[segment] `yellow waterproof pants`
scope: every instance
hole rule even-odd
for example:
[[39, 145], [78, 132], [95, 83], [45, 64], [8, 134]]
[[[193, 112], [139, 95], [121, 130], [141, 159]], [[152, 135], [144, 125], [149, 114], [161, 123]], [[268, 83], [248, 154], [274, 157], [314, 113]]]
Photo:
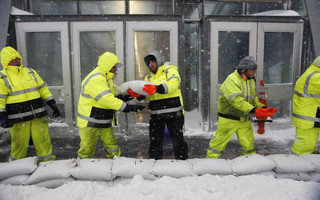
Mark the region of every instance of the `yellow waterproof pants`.
[[309, 154], [313, 152], [318, 150], [316, 147], [316, 146], [318, 139], [320, 128], [303, 129], [299, 128], [296, 127], [296, 136], [297, 140], [294, 143], [292, 147], [292, 152], [296, 154]]
[[213, 138], [209, 143], [209, 146], [207, 150], [207, 158], [218, 158], [225, 149], [228, 143], [235, 133], [236, 133], [240, 144], [242, 149], [241, 154], [242, 155], [246, 155], [255, 154], [254, 147], [254, 136], [252, 126], [250, 121], [243, 122], [236, 120], [229, 119], [221, 117], [219, 117], [218, 121], [217, 130]]
[[98, 128], [87, 127], [83, 128], [79, 128], [81, 142], [80, 143], [80, 148], [78, 151], [78, 156], [81, 158], [92, 158], [94, 155], [96, 146], [98, 139], [99, 138], [100, 138], [103, 144], [104, 149], [106, 152], [106, 157], [108, 158], [112, 158], [115, 156], [119, 156], [121, 155], [121, 151], [119, 147], [118, 148], [118, 143], [116, 138], [114, 135], [112, 127], [108, 128]]
[[11, 151], [9, 161], [25, 158], [27, 156], [27, 152], [30, 138], [31, 135], [36, 153], [39, 162], [46, 161], [54, 160], [55, 156], [52, 153], [52, 146], [50, 137], [49, 132], [48, 124], [48, 120], [47, 116], [45, 116], [40, 118], [36, 118], [32, 120], [18, 123], [15, 123], [14, 126], [9, 129], [11, 137]]

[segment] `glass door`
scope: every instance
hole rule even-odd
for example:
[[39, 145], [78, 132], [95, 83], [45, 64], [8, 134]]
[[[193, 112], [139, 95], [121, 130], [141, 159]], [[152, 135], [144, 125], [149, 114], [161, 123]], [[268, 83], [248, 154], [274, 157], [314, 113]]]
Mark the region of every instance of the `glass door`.
[[210, 46], [210, 59], [211, 63], [210, 70], [210, 115], [211, 121], [215, 121], [217, 118], [217, 102], [219, 95], [219, 88], [228, 75], [233, 72], [242, 58], [248, 55], [256, 57], [256, 46], [257, 23], [248, 23], [226, 22], [211, 22], [211, 33], [210, 37], [211, 41]]
[[[18, 50], [22, 57], [24, 65], [37, 71], [41, 77], [47, 84], [57, 103], [61, 110], [61, 113], [67, 123], [72, 123], [73, 106], [72, 102], [71, 81], [70, 75], [69, 54], [68, 29], [68, 22], [16, 22], [16, 30]], [[48, 109], [49, 113], [52, 110]]]
[[258, 23], [258, 41], [257, 58], [258, 66], [262, 66], [257, 70], [257, 80], [264, 80], [267, 96], [267, 105], [275, 107], [279, 110], [275, 115], [279, 117], [286, 117], [291, 116], [291, 105], [295, 82], [299, 76], [300, 68], [303, 23]]
[[[148, 74], [149, 70], [145, 64], [143, 59], [150, 51], [155, 50], [161, 51], [164, 57], [165, 62], [169, 62], [174, 65], [178, 66], [178, 22], [174, 21], [135, 21], [127, 22], [127, 73], [127, 81], [134, 80], [144, 80], [144, 77]], [[137, 122], [143, 123], [147, 123], [149, 119], [149, 113], [147, 109], [145, 109], [141, 112], [137, 113]], [[146, 103], [136, 102], [138, 103], [146, 105]], [[128, 118], [130, 119], [135, 119], [135, 117]]]
[[[80, 93], [80, 89], [82, 80], [97, 66], [98, 59], [100, 55], [107, 51], [109, 51], [117, 55], [121, 63], [123, 63], [123, 22], [74, 22], [71, 24], [72, 30], [72, 43], [74, 74], [73, 72], [74, 82], [74, 104], [77, 105]], [[116, 75], [115, 80], [115, 84], [120, 84], [124, 82], [124, 68], [119, 68]], [[76, 106], [75, 112], [77, 108]]]

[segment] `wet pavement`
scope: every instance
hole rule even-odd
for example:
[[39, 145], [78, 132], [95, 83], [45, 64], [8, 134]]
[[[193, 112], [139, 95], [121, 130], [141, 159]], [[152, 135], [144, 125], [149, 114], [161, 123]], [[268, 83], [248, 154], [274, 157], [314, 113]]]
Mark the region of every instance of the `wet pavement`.
[[[119, 145], [122, 150], [122, 156], [136, 158], [148, 158], [149, 139], [149, 135], [142, 135], [128, 136], [116, 135]], [[76, 158], [80, 142], [80, 138], [76, 136], [64, 138], [54, 137], [52, 138], [53, 150], [53, 154], [56, 155], [57, 159], [61, 159]], [[270, 140], [255, 140], [255, 148], [258, 153], [264, 155], [287, 153], [290, 153], [290, 149], [294, 141], [282, 142], [277, 142]], [[191, 137], [184, 137], [189, 147], [189, 158], [205, 158], [209, 142], [211, 138], [202, 136]], [[237, 139], [232, 139], [220, 158], [231, 159], [239, 156], [241, 151], [239, 143]], [[6, 161], [10, 152], [10, 143], [8, 142], [0, 144], [0, 162]], [[169, 159], [174, 158], [172, 145], [170, 140], [164, 140], [164, 146], [163, 158]], [[97, 158], [105, 158], [105, 153], [103, 149], [101, 141], [99, 141], [96, 147], [95, 156]], [[31, 156], [35, 155], [33, 146], [31, 145], [28, 151], [28, 156]]]

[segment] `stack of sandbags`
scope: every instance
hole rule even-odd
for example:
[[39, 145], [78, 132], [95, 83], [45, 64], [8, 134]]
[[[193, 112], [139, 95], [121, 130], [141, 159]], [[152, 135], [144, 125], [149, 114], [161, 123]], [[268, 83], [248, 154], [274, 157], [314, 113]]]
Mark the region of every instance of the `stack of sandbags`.
[[301, 156], [296, 155], [280, 154], [275, 154], [277, 155], [273, 155], [265, 156], [268, 158], [274, 161], [275, 165], [275, 168], [273, 169], [276, 173], [276, 178], [285, 179], [289, 178], [290, 179], [308, 181], [310, 180], [309, 172], [313, 172], [316, 168], [316, 166], [306, 159]]
[[162, 160], [157, 160], [151, 170], [150, 169], [150, 174], [152, 174], [156, 176], [156, 177], [169, 176], [175, 178], [179, 178], [191, 176], [195, 175], [192, 172], [192, 166], [190, 162], [183, 160], [176, 160], [164, 159]]
[[57, 160], [45, 162], [41, 162], [38, 166], [37, 168], [28, 179], [25, 184], [41, 186], [48, 188], [55, 188], [74, 180], [71, 176], [71, 170], [76, 167], [76, 160], [74, 159], [71, 159], [67, 160]]
[[246, 175], [255, 174], [268, 175], [275, 176], [272, 174], [274, 174], [272, 170], [275, 168], [275, 163], [270, 159], [264, 156], [257, 154], [253, 154], [255, 155], [247, 155], [238, 157], [233, 159], [232, 162], [232, 171], [234, 175]]
[[315, 167], [314, 171], [308, 173], [310, 177], [310, 181], [320, 182], [320, 155], [318, 154], [304, 154], [306, 155], [301, 155], [301, 157], [307, 160], [312, 163]]
[[26, 184], [27, 181], [30, 176], [31, 173], [34, 172], [37, 167], [37, 162], [38, 158], [36, 157], [30, 157], [22, 159], [21, 159], [10, 162], [2, 163], [0, 163], [0, 184], [21, 185]]
[[188, 162], [190, 162], [192, 166], [192, 173], [196, 175], [202, 175], [206, 174], [217, 175], [231, 175], [232, 173], [232, 163], [230, 160], [220, 159], [207, 159], [203, 158], [205, 159], [189, 159]]
[[116, 176], [112, 173], [113, 160], [109, 159], [78, 159], [77, 162], [77, 167], [73, 168], [70, 172], [72, 176], [73, 177], [78, 180], [100, 181], [109, 181], [113, 180]]
[[132, 178], [137, 175], [141, 175], [144, 179], [150, 180], [154, 180], [156, 179], [155, 175], [151, 173], [151, 171], [156, 161], [153, 159], [140, 159], [130, 158], [120, 157], [116, 157], [113, 159], [113, 163], [112, 172], [115, 176], [125, 178]]

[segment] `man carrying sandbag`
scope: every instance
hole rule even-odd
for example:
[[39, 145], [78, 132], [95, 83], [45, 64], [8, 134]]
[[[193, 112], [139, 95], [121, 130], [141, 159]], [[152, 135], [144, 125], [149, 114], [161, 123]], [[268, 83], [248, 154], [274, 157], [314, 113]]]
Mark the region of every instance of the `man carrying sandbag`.
[[46, 108], [46, 104], [52, 108], [54, 117], [59, 117], [60, 113], [55, 101], [45, 82], [41, 78], [35, 70], [25, 67], [22, 63], [22, 57], [16, 50], [11, 47], [4, 47], [1, 52], [1, 62], [3, 69], [0, 73], [0, 118], [1, 126], [9, 129], [11, 137], [11, 151], [9, 161], [25, 158], [27, 156], [27, 152], [30, 139], [31, 136], [39, 162], [54, 160], [55, 156], [52, 153], [52, 146], [49, 133], [47, 113]]
[[319, 150], [316, 146], [318, 140], [320, 127], [320, 56], [318, 56], [311, 65], [301, 76], [297, 81], [294, 89], [293, 102], [293, 124], [296, 128], [296, 136], [297, 140], [293, 143], [292, 152], [296, 154], [319, 154]]
[[110, 52], [104, 52], [99, 58], [97, 67], [91, 72], [90, 72], [82, 82], [81, 87], [81, 92], [78, 104], [78, 111], [77, 124], [79, 128], [81, 142], [80, 143], [80, 148], [77, 155], [81, 158], [90, 158], [94, 156], [96, 144], [99, 137], [102, 140], [103, 146], [106, 152], [106, 158], [112, 158], [115, 156], [120, 156], [121, 152], [117, 140], [114, 135], [112, 125], [114, 122], [114, 111], [133, 112], [137, 112], [145, 108], [144, 106], [127, 104], [124, 100], [131, 100], [125, 97], [121, 100], [115, 96], [115, 86], [113, 82], [113, 78], [117, 70], [117, 68], [123, 66], [119, 62], [119, 60], [116, 55]]
[[[154, 50], [144, 58], [145, 63], [151, 72], [145, 77], [145, 81], [151, 82], [154, 84], [145, 84], [142, 90], [148, 93], [151, 96], [146, 96], [146, 100], [150, 101], [148, 106], [150, 111], [149, 132], [150, 141], [149, 152], [149, 158], [162, 159], [163, 149], [163, 141], [165, 126], [167, 126], [172, 142], [174, 150], [175, 158], [183, 160], [188, 159], [188, 146], [184, 139], [183, 134], [184, 117], [183, 102], [180, 87], [181, 79], [176, 66], [164, 63], [164, 56], [158, 51]], [[128, 91], [130, 95], [139, 99], [143, 99], [140, 95], [135, 93], [129, 89]]]
[[218, 158], [225, 149], [229, 141], [233, 136], [236, 133], [242, 149], [241, 155], [246, 155], [255, 154], [254, 145], [254, 136], [252, 126], [250, 120], [250, 114], [254, 114], [258, 117], [268, 117], [273, 115], [277, 110], [271, 107], [267, 108], [264, 104], [260, 103], [256, 95], [254, 75], [257, 69], [257, 64], [255, 60], [252, 56], [247, 56], [241, 60], [238, 66], [233, 73], [228, 76], [221, 86], [219, 90], [220, 95], [218, 101], [218, 116], [219, 114], [217, 129], [213, 139], [210, 142], [207, 151], [207, 158]]

